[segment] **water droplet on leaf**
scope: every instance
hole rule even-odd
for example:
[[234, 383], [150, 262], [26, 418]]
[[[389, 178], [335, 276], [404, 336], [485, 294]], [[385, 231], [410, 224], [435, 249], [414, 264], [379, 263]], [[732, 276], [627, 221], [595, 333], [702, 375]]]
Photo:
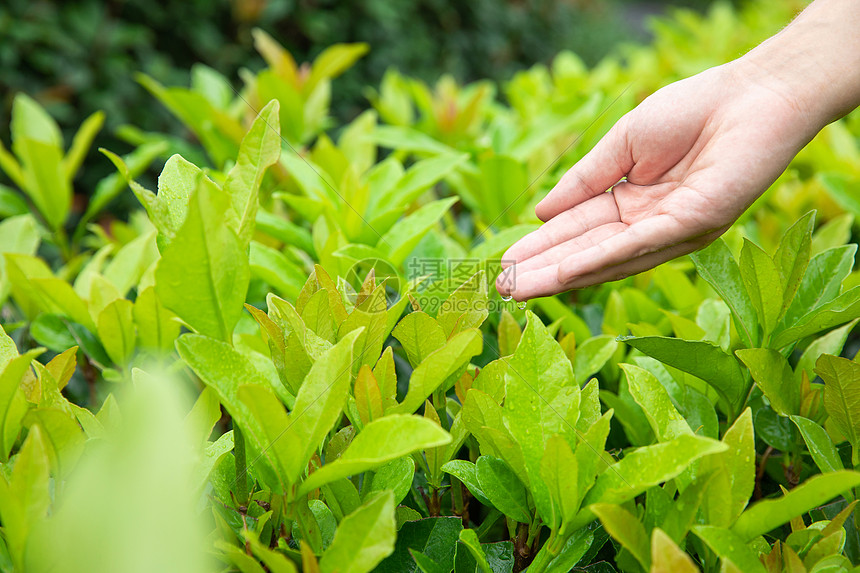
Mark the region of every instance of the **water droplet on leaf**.
[[505, 296], [503, 296], [505, 295], [501, 296], [501, 300], [505, 302], [508, 302], [512, 300], [512, 296], [509, 295]]
[[521, 301], [517, 303], [517, 307], [522, 310], [523, 309], [525, 309], [527, 305], [527, 302], [525, 301]]

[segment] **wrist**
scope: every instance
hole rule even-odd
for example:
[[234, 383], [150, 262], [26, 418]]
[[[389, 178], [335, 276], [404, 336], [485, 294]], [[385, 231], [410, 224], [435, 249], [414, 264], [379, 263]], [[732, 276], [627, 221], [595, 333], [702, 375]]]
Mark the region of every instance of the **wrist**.
[[855, 0], [819, 0], [814, 2], [787, 27], [730, 65], [737, 76], [753, 79], [759, 85], [774, 92], [799, 112], [803, 127], [816, 132], [829, 123], [848, 113], [860, 103], [860, 36], [856, 32], [856, 26], [860, 21], [860, 3]]

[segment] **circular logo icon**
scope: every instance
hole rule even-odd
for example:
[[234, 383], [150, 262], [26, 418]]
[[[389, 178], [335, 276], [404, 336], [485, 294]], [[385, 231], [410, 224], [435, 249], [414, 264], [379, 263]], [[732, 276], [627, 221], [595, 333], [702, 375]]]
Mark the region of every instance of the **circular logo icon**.
[[[353, 289], [346, 293], [347, 298], [354, 306], [359, 307], [366, 312], [384, 312], [400, 299], [401, 285], [401, 278], [395, 267], [389, 262], [383, 259], [375, 258], [368, 258], [355, 261], [345, 275], [344, 280]], [[382, 286], [382, 296], [375, 295], [371, 297], [372, 291], [363, 290], [363, 285], [372, 274], [373, 278], [373, 288], [376, 289]]]

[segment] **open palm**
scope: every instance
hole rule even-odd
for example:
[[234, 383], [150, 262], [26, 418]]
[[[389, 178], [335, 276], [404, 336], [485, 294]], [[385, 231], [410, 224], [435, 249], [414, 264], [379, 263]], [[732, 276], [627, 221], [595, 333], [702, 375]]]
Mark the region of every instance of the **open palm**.
[[513, 245], [503, 256], [505, 270], [496, 282], [500, 293], [522, 300], [627, 277], [707, 245], [724, 232], [781, 173], [793, 157], [812, 137], [816, 130], [803, 128], [806, 113], [778, 90], [746, 79], [728, 64], [660, 89], [621, 119], [597, 145], [564, 175], [546, 198], [537, 205], [536, 214], [545, 224]]

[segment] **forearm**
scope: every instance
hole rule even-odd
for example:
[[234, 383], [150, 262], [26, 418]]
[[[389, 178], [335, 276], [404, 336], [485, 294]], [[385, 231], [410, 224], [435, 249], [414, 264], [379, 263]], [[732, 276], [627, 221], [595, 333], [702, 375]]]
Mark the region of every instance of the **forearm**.
[[842, 117], [860, 104], [860, 0], [815, 0], [791, 24], [735, 62], [740, 69], [754, 68], [761, 73], [774, 89], [791, 101], [808, 120], [807, 129], [817, 132], [828, 123]]

